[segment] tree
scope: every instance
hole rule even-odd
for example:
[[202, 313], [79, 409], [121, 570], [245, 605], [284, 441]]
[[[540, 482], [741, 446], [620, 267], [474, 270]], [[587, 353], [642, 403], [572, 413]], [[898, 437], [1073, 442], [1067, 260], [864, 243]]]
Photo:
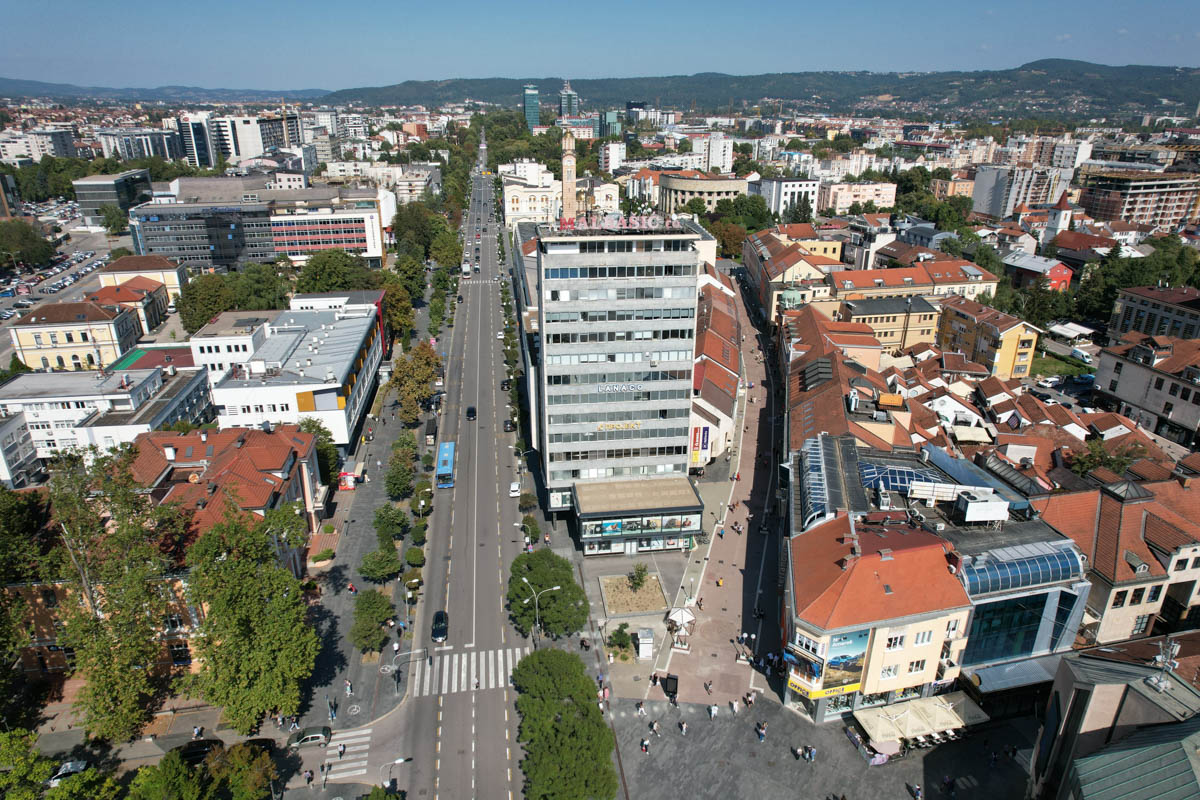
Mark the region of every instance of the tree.
[[643, 563], [637, 563], [627, 577], [630, 588], [635, 593], [641, 591], [648, 577], [648, 567]]
[[704, 216], [707, 212], [707, 207], [705, 202], [702, 198], [697, 197], [692, 198], [679, 209], [681, 212], [695, 215], [699, 217]]
[[0, 586], [20, 582], [33, 576], [38, 550], [38, 534], [47, 520], [47, 509], [41, 497], [37, 493], [16, 492], [0, 486]]
[[676, 151], [681, 154], [684, 154], [693, 152], [693, 148], [692, 141], [686, 137], [679, 140], [676, 145]]
[[53, 774], [55, 764], [36, 749], [37, 733], [22, 729], [0, 731], [0, 793], [8, 800], [40, 800], [46, 783]]
[[721, 220], [717, 220], [711, 224], [711, 231], [720, 245], [722, 255], [727, 258], [733, 258], [740, 255], [742, 246], [747, 234], [746, 228], [741, 225], [728, 223]]
[[87, 681], [74, 703], [90, 736], [120, 742], [133, 736], [149, 716], [155, 694], [151, 673], [161, 653], [159, 626], [168, 609], [167, 570], [179, 556], [187, 521], [176, 505], [155, 506], [130, 475], [131, 450], [97, 455], [89, 465], [79, 452], [59, 457], [48, 489], [58, 531], [50, 563], [76, 601], [60, 603], [60, 645], [74, 649], [75, 669]]
[[280, 275], [274, 264], [251, 263], [247, 265], [239, 272], [225, 276], [232, 282], [238, 310], [275, 310], [288, 308], [290, 287], [289, 281]]
[[610, 798], [618, 792], [618, 781], [611, 759], [614, 742], [595, 699], [595, 684], [579, 656], [552, 648], [533, 652], [521, 660], [513, 672], [512, 679], [518, 694], [516, 705], [520, 719], [518, 738], [526, 753], [520, 765], [525, 776], [524, 796], [540, 798]]
[[316, 444], [318, 467], [322, 484], [328, 486], [335, 476], [335, 472], [339, 465], [339, 457], [337, 447], [333, 442], [331, 433], [317, 417], [302, 417], [299, 426], [301, 432], [312, 434], [316, 435]]
[[118, 206], [111, 204], [100, 205], [99, 211], [102, 219], [102, 224], [109, 236], [117, 237], [126, 230], [128, 226], [128, 214]]
[[374, 526], [379, 537], [391, 541], [402, 539], [409, 529], [408, 517], [400, 507], [387, 503], [376, 508], [374, 516]]
[[383, 287], [385, 291], [383, 303], [383, 311], [385, 323], [392, 336], [396, 337], [406, 344], [410, 339], [415, 323], [415, 316], [410, 293], [405, 287], [400, 277], [394, 273], [387, 273], [384, 277]]
[[426, 283], [425, 270], [420, 261], [412, 255], [405, 253], [398, 258], [395, 268], [395, 273], [410, 298], [423, 298], [425, 294]]
[[189, 334], [193, 334], [218, 314], [233, 309], [237, 306], [237, 298], [233, 288], [223, 275], [206, 274], [189, 281], [183, 288], [177, 303], [182, 324]]
[[[555, 637], [567, 635], [581, 629], [587, 620], [588, 606], [583, 589], [576, 583], [571, 563], [548, 549], [538, 549], [531, 553], [521, 553], [513, 560], [506, 598], [507, 606], [514, 625], [523, 635], [528, 635], [534, 627], [536, 615], [540, 615], [541, 629], [548, 635]], [[538, 592], [553, 586], [560, 586], [560, 590], [548, 591], [540, 596], [535, 610], [531, 589]]]
[[265, 750], [245, 743], [238, 743], [226, 750], [218, 751], [211, 756], [208, 763], [209, 773], [215, 782], [224, 787], [230, 800], [260, 800], [269, 794], [269, 783], [277, 777], [277, 772], [270, 756]]
[[277, 551], [302, 547], [306, 537], [301, 517], [287, 507], [270, 511], [262, 521], [253, 522], [233, 512], [203, 534], [189, 550], [189, 599], [208, 609], [192, 641], [201, 669], [190, 676], [189, 687], [210, 703], [223, 707], [224, 716], [237, 731], [248, 735], [264, 716], [274, 711], [288, 715], [299, 711], [302, 685], [311, 676], [320, 646], [316, 634], [307, 621], [307, 606], [297, 577], [280, 565]]
[[394, 546], [390, 545], [385, 548], [380, 548], [364, 556], [359, 568], [359, 572], [365, 579], [377, 583], [383, 583], [395, 577], [404, 569], [404, 564], [401, 562]]
[[0, 220], [0, 252], [0, 268], [10, 268], [14, 255], [16, 261], [32, 266], [39, 265], [48, 262], [54, 253], [54, 247], [48, 242], [28, 223], [20, 219]]
[[157, 764], [144, 766], [139, 769], [131, 784], [128, 796], [129, 800], [162, 800], [166, 798], [173, 800], [200, 800], [204, 797], [207, 781], [200, 771], [194, 770], [185, 763], [177, 751], [171, 749]]
[[115, 261], [123, 257], [133, 255], [133, 251], [125, 247], [116, 247], [111, 250], [109, 254], [110, 258], [110, 261]]
[[315, 293], [376, 288], [381, 279], [377, 274], [368, 269], [360, 257], [339, 249], [321, 250], [311, 257], [302, 268], [297, 281], [296, 289], [297, 293]]
[[356, 597], [354, 619], [348, 638], [354, 645], [364, 652], [381, 650], [389, 637], [382, 627], [384, 623], [395, 615], [395, 607], [385, 595], [376, 591], [363, 591]]
[[390, 460], [385, 479], [385, 486], [390, 497], [397, 500], [409, 497], [412, 493], [415, 474], [412, 463], [412, 455], [409, 451], [395, 451]]
[[1087, 442], [1087, 448], [1085, 452], [1076, 454], [1071, 458], [1070, 467], [1077, 475], [1084, 476], [1093, 470], [1099, 468], [1105, 468], [1121, 476], [1131, 463], [1145, 456], [1145, 451], [1140, 445], [1132, 444], [1110, 451], [1104, 447], [1103, 440], [1094, 439]]
[[786, 215], [786, 222], [791, 223], [812, 223], [812, 207], [807, 195], [801, 195], [800, 201], [796, 204], [788, 207]]
[[956, 258], [962, 258], [962, 244], [959, 239], [953, 236], [947, 236], [940, 240], [938, 246], [941, 251], [950, 255]]
[[83, 771], [70, 776], [60, 782], [58, 786], [48, 789], [44, 795], [45, 800], [118, 800], [125, 795], [121, 786], [112, 775], [104, 774], [92, 766]]
[[443, 267], [457, 267], [461, 261], [462, 247], [456, 235], [447, 229], [442, 229], [434, 238], [430, 247], [430, 257], [439, 265]]

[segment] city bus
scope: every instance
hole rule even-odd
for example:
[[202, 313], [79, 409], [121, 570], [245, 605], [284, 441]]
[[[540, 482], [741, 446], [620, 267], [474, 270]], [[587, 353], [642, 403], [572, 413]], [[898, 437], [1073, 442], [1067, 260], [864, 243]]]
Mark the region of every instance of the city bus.
[[436, 473], [436, 484], [438, 488], [453, 488], [454, 482], [455, 443], [451, 442], [444, 442], [439, 445]]

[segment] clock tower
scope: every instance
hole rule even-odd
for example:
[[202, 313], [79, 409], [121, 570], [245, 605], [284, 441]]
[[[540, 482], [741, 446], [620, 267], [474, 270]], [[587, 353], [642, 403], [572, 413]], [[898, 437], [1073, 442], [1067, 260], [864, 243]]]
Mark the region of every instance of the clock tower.
[[565, 130], [562, 139], [562, 217], [573, 221], [577, 214], [576, 199], [576, 157], [574, 151], [574, 138], [570, 131]]

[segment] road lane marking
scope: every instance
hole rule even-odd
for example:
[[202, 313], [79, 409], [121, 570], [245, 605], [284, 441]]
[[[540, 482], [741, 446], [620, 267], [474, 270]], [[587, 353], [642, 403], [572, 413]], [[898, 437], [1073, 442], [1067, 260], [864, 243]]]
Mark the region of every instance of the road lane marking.
[[353, 777], [365, 774], [367, 773], [367, 769], [361, 769], [352, 771], [339, 773], [331, 773], [327, 776], [329, 780], [334, 780]]
[[[449, 671], [443, 663], [441, 670], [442, 678], [442, 689], [441, 694], [447, 694], [449, 687]], [[445, 657], [449, 659], [449, 656]]]

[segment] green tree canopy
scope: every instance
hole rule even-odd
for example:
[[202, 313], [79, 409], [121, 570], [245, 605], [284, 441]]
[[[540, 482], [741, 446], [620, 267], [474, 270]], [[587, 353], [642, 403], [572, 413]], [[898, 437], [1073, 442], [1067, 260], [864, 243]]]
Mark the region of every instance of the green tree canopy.
[[336, 477], [335, 473], [340, 463], [337, 447], [333, 442], [331, 433], [317, 417], [301, 417], [299, 427], [302, 432], [314, 434], [316, 438], [317, 457], [321, 483], [327, 486], [331, 485], [331, 481]]
[[8, 800], [41, 800], [44, 784], [53, 776], [54, 763], [38, 751], [36, 745], [38, 737], [36, 733], [22, 729], [0, 731], [0, 793]]
[[312, 256], [301, 269], [295, 290], [299, 293], [315, 293], [376, 288], [383, 279], [368, 268], [360, 257], [339, 249], [321, 250]]
[[103, 227], [110, 236], [117, 236], [124, 232], [128, 226], [128, 215], [119, 206], [111, 204], [106, 204], [99, 207]]
[[0, 269], [12, 268], [14, 256], [17, 262], [33, 266], [44, 264], [54, 255], [54, 247], [48, 242], [28, 223], [19, 219], [0, 220], [0, 252]]
[[554, 648], [532, 652], [519, 662], [512, 675], [518, 696], [516, 705], [520, 720], [517, 738], [526, 752], [520, 764], [525, 777], [524, 794], [529, 797], [567, 800], [607, 800], [618, 792], [617, 776], [612, 763], [613, 738], [597, 705], [595, 684], [578, 656]]
[[189, 281], [183, 288], [177, 304], [183, 326], [192, 335], [218, 314], [236, 308], [237, 298], [234, 288], [224, 276], [215, 274], [206, 274]]
[[223, 707], [224, 716], [237, 731], [249, 734], [264, 716], [274, 711], [291, 715], [300, 709], [302, 683], [312, 674], [320, 645], [307, 619], [307, 607], [298, 579], [278, 563], [277, 548], [292, 549], [303, 545], [304, 537], [302, 518], [287, 507], [270, 511], [262, 521], [252, 522], [234, 513], [208, 530], [194, 543], [188, 554], [190, 599], [208, 610], [193, 641], [201, 668], [190, 676], [190, 686], [210, 703]]
[[275, 264], [252, 263], [245, 266], [241, 271], [223, 277], [232, 282], [236, 306], [240, 310], [276, 310], [288, 308], [289, 302], [290, 283], [287, 278], [280, 275]]
[[516, 628], [524, 635], [528, 635], [535, 626], [535, 606], [531, 598], [533, 591], [540, 592], [553, 586], [560, 586], [560, 590], [544, 592], [536, 603], [542, 629], [549, 636], [557, 637], [567, 635], [582, 629], [587, 620], [588, 607], [584, 591], [575, 581], [573, 569], [570, 562], [545, 547], [529, 553], [522, 553], [515, 558], [512, 564], [506, 599], [511, 618]]
[[205, 797], [208, 781], [202, 771], [193, 769], [183, 761], [179, 753], [171, 749], [157, 764], [141, 767], [133, 778], [128, 795], [128, 800], [162, 800], [166, 798], [173, 800], [201, 800]]

